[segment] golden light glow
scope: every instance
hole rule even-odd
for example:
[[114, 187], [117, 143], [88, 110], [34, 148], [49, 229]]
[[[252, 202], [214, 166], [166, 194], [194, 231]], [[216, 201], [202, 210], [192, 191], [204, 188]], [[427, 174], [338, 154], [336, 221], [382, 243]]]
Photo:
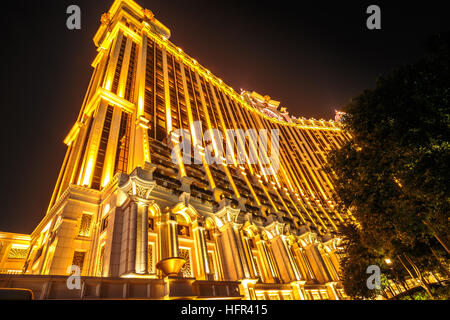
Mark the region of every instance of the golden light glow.
[[[156, 270], [156, 266], [166, 265], [169, 274], [181, 265], [178, 249], [189, 250], [183, 274], [199, 280], [208, 280], [200, 285], [227, 286], [226, 292], [238, 291], [236, 297], [256, 298], [299, 299], [304, 297], [306, 279], [299, 280], [304, 275], [314, 280], [314, 294], [339, 298], [333, 290], [326, 291], [328, 284], [336, 281], [327, 277], [339, 262], [331, 245], [322, 250], [320, 244], [325, 235], [333, 235], [337, 219], [342, 220], [332, 201], [333, 179], [323, 170], [328, 150], [343, 143], [348, 138], [339, 125], [331, 121], [288, 118], [287, 110], [280, 103], [257, 93], [241, 90], [239, 94], [169, 40], [170, 31], [132, 0], [116, 0], [108, 13], [102, 17], [102, 24], [93, 39], [99, 50], [91, 65], [96, 69], [77, 121], [64, 140], [69, 147], [45, 218], [30, 237], [0, 234], [0, 239], [12, 248], [27, 248], [32, 245], [25, 273], [64, 274], [67, 266], [74, 263], [74, 252], [78, 251], [77, 260], [84, 254], [83, 277], [108, 277], [108, 281], [133, 284], [125, 279], [162, 279], [161, 271]], [[269, 162], [259, 143], [245, 137], [234, 137], [225, 130], [240, 128], [245, 131], [253, 128], [278, 129], [281, 135], [278, 168]], [[197, 147], [201, 156], [201, 164], [183, 164], [182, 152], [172, 150], [181, 137], [170, 134], [181, 127], [190, 130], [193, 146]], [[203, 132], [218, 127], [227, 143], [245, 145], [244, 163], [238, 163], [238, 154], [233, 149], [230, 162], [219, 154], [223, 141], [214, 136], [207, 142], [203, 141]], [[111, 266], [112, 242], [116, 237], [117, 214], [123, 214], [125, 225], [119, 228], [127, 240], [120, 251], [120, 261], [126, 261], [126, 274]], [[205, 155], [208, 151], [218, 156], [219, 164], [208, 164]], [[0, 270], [20, 270], [24, 265], [4, 266], [0, 260]], [[231, 284], [227, 282], [227, 272], [238, 275], [239, 279]], [[268, 104], [268, 109], [260, 108], [253, 96]], [[308, 226], [300, 237], [293, 230]], [[196, 281], [192, 279], [175, 279], [189, 285]], [[250, 163], [250, 151], [258, 156], [255, 163]], [[195, 121], [202, 121], [201, 129], [194, 126]], [[271, 219], [278, 220], [275, 225], [265, 224]], [[93, 215], [91, 220], [84, 217], [85, 212]], [[330, 255], [330, 259], [320, 259], [323, 254]], [[316, 272], [325, 279], [315, 277]], [[86, 228], [93, 232], [82, 233]]]
[[94, 162], [92, 158], [91, 157], [88, 161], [88, 162], [85, 173], [82, 184], [84, 186], [89, 186], [90, 184], [92, 173]]

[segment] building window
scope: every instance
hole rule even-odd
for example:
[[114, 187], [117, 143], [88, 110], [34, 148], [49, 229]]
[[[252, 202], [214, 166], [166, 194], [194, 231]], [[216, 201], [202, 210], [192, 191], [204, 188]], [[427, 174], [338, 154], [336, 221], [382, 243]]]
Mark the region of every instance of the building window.
[[107, 229], [109, 221], [109, 215], [108, 215], [104, 218], [103, 218], [101, 226], [101, 232], [102, 232]]
[[125, 112], [122, 112], [121, 116], [121, 120], [119, 132], [118, 144], [116, 152], [114, 175], [118, 172], [127, 173], [128, 156], [131, 125], [131, 115]]
[[189, 226], [183, 225], [178, 224], [177, 227], [177, 231], [179, 236], [190, 237], [190, 230]]
[[189, 237], [191, 236], [190, 227], [189, 228], [189, 223], [183, 215], [180, 214], [176, 216], [177, 224], [177, 232], [178, 236]]
[[74, 254], [73, 258], [72, 265], [78, 266], [80, 270], [81, 273], [82, 271], [86, 252], [80, 251], [75, 251]]
[[191, 261], [190, 256], [190, 249], [183, 248], [179, 248], [179, 254], [178, 252], [179, 257], [185, 259], [186, 262], [181, 271], [180, 271], [183, 277], [188, 278], [192, 277]]
[[154, 220], [153, 218], [149, 218], [149, 223], [148, 227], [150, 231], [151, 230], [154, 231]]
[[79, 236], [89, 237], [90, 233], [92, 218], [92, 214], [83, 214], [81, 218], [80, 226], [79, 231]]
[[209, 241], [214, 241], [213, 232], [213, 230], [211, 229], [206, 229], [205, 232], [206, 239]]
[[155, 244], [153, 243], [149, 243], [148, 248], [148, 268], [149, 268], [148, 272], [151, 273], [155, 273], [154, 263], [155, 259], [154, 260], [154, 255], [155, 249], [154, 251]]
[[13, 244], [10, 250], [8, 255], [8, 259], [26, 259], [28, 250], [28, 247], [15, 245]]
[[249, 238], [249, 241], [248, 242], [251, 249], [256, 249], [255, 239], [253, 238]]

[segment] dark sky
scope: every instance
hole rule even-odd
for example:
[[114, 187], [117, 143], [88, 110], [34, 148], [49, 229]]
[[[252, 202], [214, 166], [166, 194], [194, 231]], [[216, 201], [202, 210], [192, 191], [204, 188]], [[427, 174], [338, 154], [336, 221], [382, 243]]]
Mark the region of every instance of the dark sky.
[[[173, 31], [171, 41], [237, 90], [241, 88], [269, 95], [287, 106], [292, 115], [329, 119], [333, 118], [335, 107], [343, 105], [364, 89], [372, 87], [377, 76], [405, 63], [412, 62], [423, 53], [423, 42], [434, 33], [448, 30], [448, 14], [444, 6], [445, 2], [425, 1], [329, 1], [262, 1], [230, 0], [225, 1], [201, 0], [137, 0], [140, 5], [153, 11], [156, 17]], [[62, 141], [75, 121], [88, 85], [92, 69], [90, 65], [96, 53], [92, 38], [99, 26], [100, 16], [110, 8], [112, 0], [67, 0], [48, 1], [29, 0], [17, 2], [7, 9], [3, 7], [1, 50], [2, 75], [1, 180], [0, 231], [30, 233], [45, 214], [66, 149]], [[82, 30], [72, 32], [66, 28], [66, 8], [72, 4], [80, 5], [82, 13]], [[380, 5], [382, 14], [382, 30], [371, 31], [366, 28], [366, 7], [371, 4]]]

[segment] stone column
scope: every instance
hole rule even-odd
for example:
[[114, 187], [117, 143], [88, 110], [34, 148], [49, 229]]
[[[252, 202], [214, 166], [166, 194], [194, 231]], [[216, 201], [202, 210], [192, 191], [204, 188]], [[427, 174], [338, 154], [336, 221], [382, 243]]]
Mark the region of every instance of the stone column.
[[243, 244], [245, 253], [246, 253], [249, 264], [251, 278], [259, 278], [257, 277], [261, 275], [258, 275], [256, 269], [255, 262], [254, 260], [252, 251], [248, 242], [251, 240], [244, 235], [242, 235]]
[[136, 268], [136, 272], [142, 274], [148, 273], [148, 203], [144, 203], [142, 204], [138, 204], [138, 220], [137, 218], [138, 226], [137, 245]]
[[137, 222], [138, 206], [135, 201], [131, 201], [130, 205], [129, 220], [128, 227], [129, 225], [128, 242], [128, 264], [127, 273], [136, 273], [136, 252], [137, 230]]
[[310, 244], [305, 247], [305, 253], [307, 258], [312, 262], [311, 266], [316, 276], [318, 281], [322, 283], [326, 283], [330, 281], [332, 281], [332, 279], [328, 273], [324, 262], [319, 252], [316, 244]]
[[166, 212], [161, 215], [161, 220], [159, 224], [159, 228], [160, 254], [161, 260], [164, 259], [174, 257], [178, 257], [178, 245], [177, 222], [175, 216], [169, 212]]
[[299, 270], [301, 273], [303, 279], [307, 281], [308, 280], [313, 280], [314, 278], [313, 273], [312, 275], [312, 270], [310, 271], [306, 261], [301, 251], [305, 250], [295, 242], [295, 243], [292, 244], [292, 248], [294, 256], [294, 257], [297, 261], [298, 262]]
[[276, 283], [277, 281], [277, 275], [275, 267], [272, 262], [269, 255], [267, 246], [265, 242], [265, 240], [261, 239], [261, 235], [256, 235], [255, 237], [256, 245], [260, 254], [262, 260], [264, 265], [262, 270], [260, 271], [264, 273], [265, 282], [272, 283]]
[[296, 264], [288, 247], [284, 235], [278, 235], [271, 239], [271, 242], [274, 256], [280, 270], [280, 275], [284, 283], [289, 283], [293, 281], [297, 281], [301, 279], [301, 276]]
[[324, 250], [319, 250], [323, 261], [324, 261], [326, 267], [331, 280], [335, 281], [339, 281], [338, 269], [336, 269], [332, 261], [329, 253]]
[[248, 259], [247, 255], [244, 249], [242, 235], [242, 233], [240, 229], [240, 225], [234, 224], [232, 228], [233, 233], [236, 244], [241, 261], [242, 265], [242, 269], [244, 274], [244, 278], [247, 279], [251, 278], [250, 267], [249, 269]]
[[[72, 265], [73, 251], [74, 244], [74, 240], [77, 234], [77, 221], [76, 214], [72, 212], [69, 214], [66, 210], [63, 214], [62, 222], [58, 229], [57, 234], [57, 240], [56, 246], [54, 250], [53, 256], [48, 255], [48, 250], [44, 254], [44, 259], [52, 259], [48, 261], [44, 261], [44, 266], [49, 264], [48, 270], [49, 270], [48, 274], [55, 275], [66, 275], [68, 266]], [[44, 268], [40, 271], [43, 272]]]
[[238, 254], [238, 250], [235, 239], [234, 234], [233, 228], [230, 223], [228, 223], [220, 228], [220, 235], [216, 238], [217, 242], [221, 255], [221, 259], [223, 266], [224, 276], [226, 280], [236, 281], [245, 278], [240, 255]]
[[192, 227], [194, 238], [196, 250], [197, 261], [199, 269], [198, 279], [202, 280], [206, 280], [210, 279], [211, 270], [209, 264], [208, 254], [205, 236], [205, 231], [202, 223], [197, 220], [193, 222]]
[[119, 187], [122, 193], [121, 196], [127, 196], [127, 202], [121, 206], [126, 206], [126, 220], [124, 218], [122, 242], [121, 269], [120, 273], [139, 273], [144, 274], [148, 272], [148, 207], [150, 203], [149, 197], [151, 192], [157, 183], [152, 180], [152, 168], [144, 169], [137, 167], [129, 176], [122, 174], [119, 177]]
[[336, 287], [335, 289], [336, 283], [337, 282], [330, 282], [326, 284], [327, 288], [328, 296], [329, 294], [330, 299], [335, 300], [340, 300], [339, 294], [337, 292]]
[[[124, 221], [123, 220], [125, 215], [122, 208], [116, 207], [109, 212], [108, 234], [113, 235], [107, 242], [107, 246], [105, 250], [109, 250], [110, 254], [109, 264], [105, 266], [106, 274], [111, 277], [116, 277], [120, 276], [120, 265], [121, 249], [122, 241], [121, 241], [123, 226]], [[95, 267], [95, 263], [96, 259], [92, 259], [92, 269], [94, 273]], [[98, 248], [98, 242], [94, 245]], [[99, 227], [102, 222], [101, 220], [99, 223]], [[97, 255], [94, 256], [97, 257]]]
[[[225, 274], [226, 270], [225, 269], [225, 263], [223, 251], [221, 245], [221, 236], [222, 236], [221, 232], [217, 229], [215, 229], [213, 233], [213, 237], [215, 244], [217, 259], [218, 264], [216, 269], [215, 271], [217, 275], [217, 279], [222, 280], [228, 280], [229, 277]], [[213, 275], [212, 278], [215, 279], [215, 275]]]
[[339, 272], [340, 268], [340, 263], [339, 258], [336, 252], [334, 251], [329, 251], [331, 252], [327, 252], [327, 256], [329, 259], [330, 263], [333, 267], [337, 275], [337, 280], [340, 280]]

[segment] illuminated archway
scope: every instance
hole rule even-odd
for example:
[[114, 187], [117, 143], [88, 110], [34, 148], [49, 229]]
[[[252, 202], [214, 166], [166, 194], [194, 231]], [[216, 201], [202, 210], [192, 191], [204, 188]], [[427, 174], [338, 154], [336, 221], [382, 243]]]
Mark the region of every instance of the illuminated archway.
[[156, 263], [160, 260], [159, 237], [160, 237], [159, 232], [158, 222], [160, 221], [161, 217], [161, 210], [159, 206], [153, 201], [148, 207], [148, 274], [156, 274]]

